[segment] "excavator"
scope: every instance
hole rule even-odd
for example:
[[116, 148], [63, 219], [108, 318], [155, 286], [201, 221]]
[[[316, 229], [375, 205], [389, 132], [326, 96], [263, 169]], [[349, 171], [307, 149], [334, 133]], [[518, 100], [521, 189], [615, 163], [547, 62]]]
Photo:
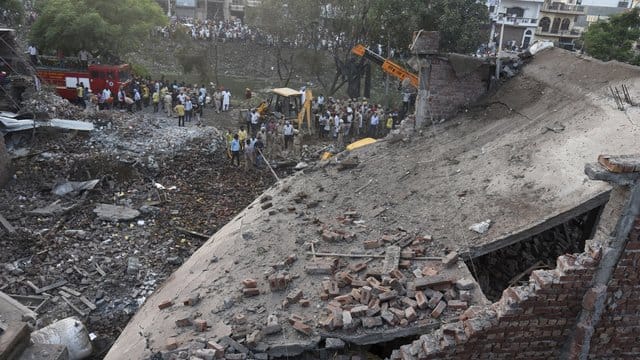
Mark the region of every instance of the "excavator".
[[419, 80], [418, 76], [415, 74], [410, 72], [396, 63], [379, 55], [361, 44], [358, 44], [350, 51], [354, 54], [369, 60], [378, 65], [380, 65], [383, 71], [397, 78], [403, 82], [407, 78], [413, 87], [418, 88]]

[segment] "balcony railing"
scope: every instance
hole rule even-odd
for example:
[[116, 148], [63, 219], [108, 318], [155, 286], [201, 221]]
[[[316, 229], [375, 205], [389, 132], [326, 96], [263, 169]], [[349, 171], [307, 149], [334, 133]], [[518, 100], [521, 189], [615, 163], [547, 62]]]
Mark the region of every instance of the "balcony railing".
[[568, 30], [556, 30], [542, 31], [539, 27], [534, 34], [544, 36], [560, 37], [575, 38], [576, 38], [580, 36], [582, 31], [574, 29]]
[[498, 24], [512, 25], [519, 26], [536, 26], [539, 19], [535, 18], [513, 17], [506, 16], [502, 16], [495, 19]]
[[542, 11], [555, 12], [567, 13], [574, 14], [584, 14], [585, 12], [584, 6], [580, 5], [569, 5], [561, 3], [548, 3], [543, 6]]

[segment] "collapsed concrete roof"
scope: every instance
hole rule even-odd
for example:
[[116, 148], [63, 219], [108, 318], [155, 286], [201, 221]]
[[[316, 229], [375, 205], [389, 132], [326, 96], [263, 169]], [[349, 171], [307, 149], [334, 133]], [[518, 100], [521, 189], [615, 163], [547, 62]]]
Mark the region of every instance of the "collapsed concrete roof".
[[[535, 234], [605, 203], [610, 185], [586, 181], [582, 166], [602, 154], [635, 153], [639, 130], [633, 120], [640, 111], [635, 106], [619, 112], [608, 88], [625, 84], [639, 101], [640, 71], [635, 67], [583, 58], [555, 49], [538, 54], [523, 72], [482, 103], [441, 124], [430, 126], [407, 142], [383, 141], [314, 167], [271, 188], [208, 241], [146, 301], [109, 352], [106, 359], [145, 358], [156, 352], [188, 346], [191, 339], [200, 338], [237, 348], [248, 342], [273, 356], [291, 355], [318, 345], [322, 338], [333, 337], [364, 345], [439, 327], [441, 317], [428, 308], [415, 314], [394, 314], [405, 322], [369, 323], [381, 313], [365, 314], [358, 327], [342, 329], [330, 317], [354, 311], [369, 290], [382, 301], [367, 307], [386, 306], [385, 311], [394, 309], [393, 303], [417, 301], [420, 283], [440, 278], [441, 282], [428, 285], [430, 301], [434, 291], [447, 296], [454, 283], [464, 292], [471, 275], [462, 261], [446, 267], [440, 259], [454, 250], [467, 257], [482, 255]], [[357, 271], [366, 258], [350, 258], [342, 255], [379, 254], [390, 243], [405, 247], [400, 256], [400, 275], [386, 277], [382, 270], [390, 260], [388, 255], [372, 259], [364, 270]], [[470, 305], [486, 302], [476, 285], [464, 300], [447, 298]], [[483, 236], [470, 231], [469, 225], [491, 219], [492, 225]], [[442, 319], [465, 308], [448, 306]], [[275, 314], [278, 328], [269, 336], [268, 326], [273, 324]], [[334, 259], [321, 257], [318, 253], [339, 254]], [[393, 292], [394, 299], [381, 299]]]

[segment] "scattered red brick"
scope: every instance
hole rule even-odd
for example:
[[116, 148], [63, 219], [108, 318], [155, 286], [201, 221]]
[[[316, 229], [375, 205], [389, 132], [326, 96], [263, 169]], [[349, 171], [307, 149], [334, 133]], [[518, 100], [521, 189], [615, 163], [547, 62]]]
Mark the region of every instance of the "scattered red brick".
[[158, 305], [158, 307], [161, 311], [162, 310], [166, 308], [170, 307], [174, 305], [174, 302], [171, 300], [166, 300], [164, 301]]

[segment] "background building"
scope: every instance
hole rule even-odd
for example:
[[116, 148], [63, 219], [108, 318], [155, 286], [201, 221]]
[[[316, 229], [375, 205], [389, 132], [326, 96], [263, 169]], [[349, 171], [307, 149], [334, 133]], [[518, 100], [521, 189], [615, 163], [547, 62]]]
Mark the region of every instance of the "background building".
[[541, 40], [548, 40], [553, 42], [556, 46], [571, 50], [575, 48], [575, 41], [580, 38], [583, 28], [575, 26], [581, 16], [585, 16], [585, 6], [577, 4], [575, 0], [554, 1], [546, 0], [541, 10], [539, 26], [536, 30], [536, 37]]
[[497, 44], [500, 40], [500, 33], [504, 25], [502, 40], [503, 48], [508, 48], [514, 46], [526, 48], [533, 42], [538, 24], [540, 13], [544, 0], [506, 0], [500, 1], [492, 0], [487, 3], [493, 24], [491, 40]]

